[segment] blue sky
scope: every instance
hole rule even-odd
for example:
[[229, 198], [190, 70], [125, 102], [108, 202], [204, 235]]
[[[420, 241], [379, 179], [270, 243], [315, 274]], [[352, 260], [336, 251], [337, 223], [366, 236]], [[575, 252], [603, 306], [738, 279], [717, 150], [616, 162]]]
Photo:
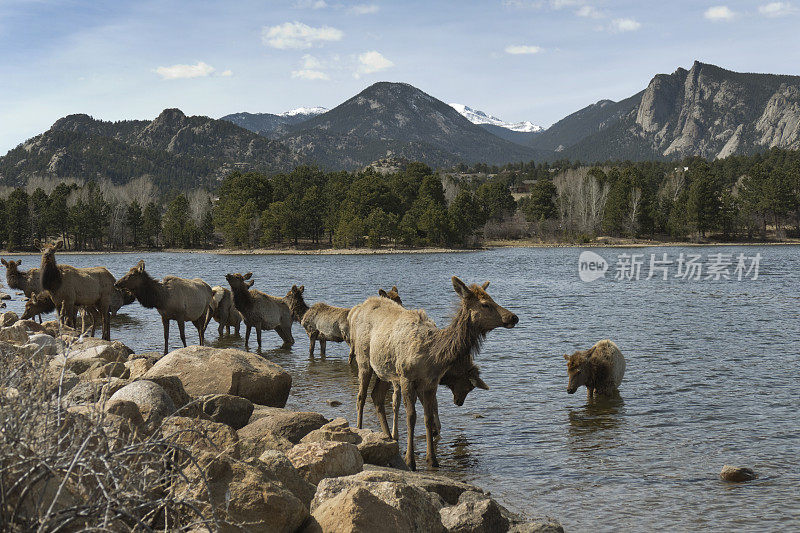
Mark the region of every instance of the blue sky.
[[695, 59], [738, 71], [800, 74], [800, 2], [746, 1], [663, 1], [545, 0], [441, 1], [333, 0], [241, 1], [96, 1], [0, 0], [0, 154], [46, 129], [61, 116], [83, 112], [102, 119], [154, 118], [163, 108], [178, 107], [186, 113], [217, 117], [234, 112], [278, 112], [301, 106], [320, 105], [331, 108], [377, 81], [405, 81], [447, 102], [460, 102], [510, 121], [528, 120], [546, 127], [566, 115], [603, 98], [619, 100], [643, 89], [654, 74], [672, 72], [679, 66], [689, 68]]

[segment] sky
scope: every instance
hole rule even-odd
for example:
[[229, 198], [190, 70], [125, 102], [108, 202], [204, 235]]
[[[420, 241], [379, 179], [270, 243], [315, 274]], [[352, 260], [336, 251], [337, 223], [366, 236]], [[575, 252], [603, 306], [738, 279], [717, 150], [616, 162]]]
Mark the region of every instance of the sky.
[[370, 0], [204, 1], [0, 0], [0, 155], [49, 127], [60, 117], [81, 112], [103, 120], [152, 119], [165, 108], [178, 107], [188, 115], [221, 116], [240, 111], [276, 113], [302, 106], [334, 107], [377, 81], [405, 81], [444, 101], [462, 103], [509, 121], [529, 120], [544, 127], [600, 99], [620, 100], [645, 88], [653, 75], [690, 67], [697, 60], [737, 71], [800, 75], [800, 2], [671, 0], [650, 1], [570, 0], [404, 1]]

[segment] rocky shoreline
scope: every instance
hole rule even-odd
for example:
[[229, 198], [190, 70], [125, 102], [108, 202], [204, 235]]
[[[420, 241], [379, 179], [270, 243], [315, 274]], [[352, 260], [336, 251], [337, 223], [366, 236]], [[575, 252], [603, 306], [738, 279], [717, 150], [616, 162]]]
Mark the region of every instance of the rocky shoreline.
[[12, 531], [67, 522], [74, 528], [103, 527], [119, 530], [167, 529], [182, 531], [281, 531], [556, 532], [564, 529], [550, 518], [530, 519], [510, 512], [481, 488], [432, 473], [407, 471], [397, 443], [375, 431], [352, 428], [344, 418], [329, 420], [319, 413], [285, 410], [292, 377], [279, 366], [257, 355], [239, 350], [191, 346], [162, 355], [153, 353], [136, 354], [124, 344], [83, 337], [53, 321], [40, 325], [9, 312], [0, 316], [0, 422], [3, 436], [0, 441], [0, 522]]

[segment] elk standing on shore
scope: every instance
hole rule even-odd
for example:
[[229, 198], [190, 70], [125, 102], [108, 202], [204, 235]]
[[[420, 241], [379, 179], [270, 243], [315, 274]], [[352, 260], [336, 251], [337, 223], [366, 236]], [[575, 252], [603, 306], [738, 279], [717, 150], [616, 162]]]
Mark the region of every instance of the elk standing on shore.
[[164, 333], [164, 354], [168, 353], [169, 321], [174, 319], [178, 324], [182, 345], [187, 346], [185, 334], [185, 322], [192, 322], [198, 332], [200, 345], [204, 345], [204, 334], [213, 312], [212, 288], [200, 278], [186, 279], [173, 276], [165, 276], [162, 281], [155, 280], [145, 270], [145, 264], [142, 260], [114, 285], [120, 289], [126, 289], [133, 293], [142, 306], [146, 308], [156, 308], [161, 316]]
[[[361, 428], [363, 421], [363, 409], [371, 376], [374, 372], [382, 381], [399, 386], [406, 409], [408, 440], [405, 462], [413, 470], [416, 465], [413, 439], [416, 420], [416, 401], [418, 396], [424, 408], [427, 442], [427, 463], [433, 467], [438, 466], [433, 439], [436, 433], [436, 391], [443, 375], [452, 367], [469, 368], [473, 363], [473, 354], [479, 350], [482, 340], [489, 331], [501, 326], [508, 328], [514, 327], [518, 321], [517, 316], [494, 302], [485, 290], [488, 285], [467, 287], [459, 278], [452, 277], [453, 287], [461, 299], [459, 307], [450, 325], [443, 329], [438, 329], [423, 311], [408, 310], [384, 298], [370, 298], [352, 310], [350, 316], [350, 331], [356, 354], [359, 372], [357, 427]], [[378, 411], [382, 429], [389, 433], [384, 407], [380, 404]], [[369, 334], [365, 336], [359, 328], [368, 323]]]
[[[36, 268], [32, 268], [28, 270], [19, 270], [22, 260], [13, 260], [8, 261], [3, 258], [0, 261], [6, 268], [6, 277], [9, 288], [13, 289], [20, 290], [24, 293], [25, 297], [30, 298], [33, 294], [42, 290], [41, 283], [40, 269]], [[38, 314], [39, 322], [42, 322], [41, 314]]]
[[102, 338], [110, 341], [110, 318], [109, 307], [111, 302], [115, 279], [111, 273], [104, 267], [76, 268], [69, 265], [58, 265], [55, 258], [55, 251], [61, 248], [63, 243], [59, 241], [54, 245], [46, 244], [42, 246], [41, 275], [41, 284], [43, 289], [49, 291], [56, 310], [59, 310], [62, 320], [69, 320], [76, 315], [76, 306], [82, 306], [91, 312], [95, 308], [102, 324]]
[[244, 275], [237, 273], [226, 274], [226, 279], [230, 284], [235, 307], [241, 314], [246, 325], [245, 346], [248, 347], [251, 329], [255, 328], [256, 332], [258, 348], [262, 347], [261, 336], [261, 330], [275, 330], [283, 340], [282, 348], [288, 349], [295, 343], [291, 331], [292, 321], [292, 313], [284, 299], [266, 294], [251, 288], [255, 280], [246, 281], [252, 277], [252, 271]]

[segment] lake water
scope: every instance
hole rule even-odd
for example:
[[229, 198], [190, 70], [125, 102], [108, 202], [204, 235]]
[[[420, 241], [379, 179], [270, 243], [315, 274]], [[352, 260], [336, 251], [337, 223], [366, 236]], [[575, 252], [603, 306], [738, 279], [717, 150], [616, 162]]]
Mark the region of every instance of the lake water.
[[[490, 281], [489, 294], [521, 318], [517, 328], [491, 331], [477, 360], [490, 391], [475, 390], [459, 409], [447, 389], [438, 393], [443, 435], [438, 447], [442, 472], [480, 485], [515, 511], [556, 517], [571, 531], [690, 530], [800, 530], [800, 278], [800, 247], [778, 246], [766, 247], [595, 249], [611, 266], [605, 278], [589, 283], [579, 281], [577, 248], [507, 249], [471, 253], [320, 256], [244, 256], [162, 253], [59, 256], [62, 261], [78, 266], [105, 265], [119, 278], [142, 257], [152, 276], [202, 277], [211, 285], [225, 285], [225, 273], [253, 271], [257, 289], [282, 297], [293, 283], [304, 284], [307, 303], [321, 301], [348, 307], [396, 283], [406, 307], [423, 308], [442, 327], [457, 301], [449, 279], [456, 274], [468, 283]], [[354, 419], [357, 378], [347, 363], [347, 346], [329, 342], [327, 360], [308, 359], [308, 338], [297, 324], [293, 330], [297, 342], [291, 351], [278, 350], [281, 341], [275, 332], [265, 332], [263, 355], [289, 370], [295, 380], [287, 407]], [[737, 255], [762, 255], [757, 280], [687, 280], [675, 277], [677, 265], [671, 266], [668, 279], [612, 280], [619, 253], [644, 253], [643, 278], [647, 277], [650, 253], [676, 260], [681, 252], [703, 255], [722, 253]], [[587, 404], [584, 389], [568, 396], [564, 354], [586, 348], [606, 337], [618, 343], [628, 363], [620, 400]], [[112, 336], [139, 352], [163, 350], [162, 327], [157, 313], [134, 304], [124, 308], [112, 324]], [[721, 482], [717, 475], [724, 463], [748, 465], [759, 473], [758, 481], [738, 485]], [[212, 322], [208, 335], [214, 346], [243, 346], [242, 338], [217, 340], [216, 323]], [[418, 415], [418, 464], [424, 469], [424, 425]], [[380, 428], [368, 400], [365, 419], [366, 427]], [[23, 269], [39, 263], [39, 256], [21, 256]], [[171, 349], [179, 346], [177, 327], [172, 323]], [[197, 342], [196, 330], [188, 324], [187, 340]], [[21, 310], [20, 296], [15, 296], [8, 309]], [[329, 407], [327, 400], [340, 400], [341, 406]]]

